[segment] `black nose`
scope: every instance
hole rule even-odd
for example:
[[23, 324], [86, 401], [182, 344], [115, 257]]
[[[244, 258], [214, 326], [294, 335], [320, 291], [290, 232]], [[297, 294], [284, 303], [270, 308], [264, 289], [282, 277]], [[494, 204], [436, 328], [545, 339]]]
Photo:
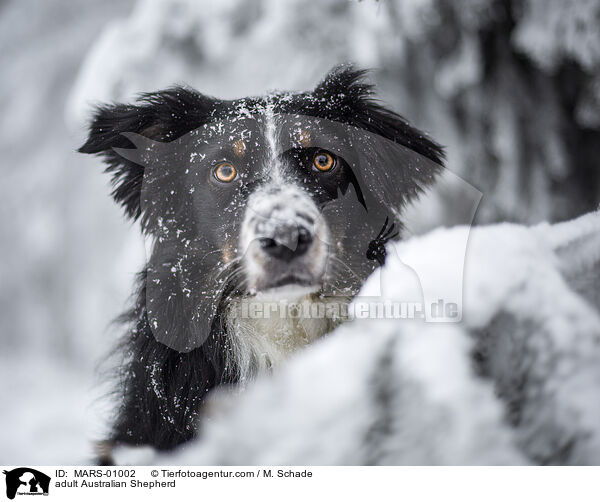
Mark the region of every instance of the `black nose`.
[[264, 237], [258, 240], [263, 251], [270, 256], [277, 259], [288, 262], [305, 254], [309, 248], [313, 241], [313, 237], [310, 231], [305, 228], [302, 227], [298, 228], [293, 228], [279, 229], [283, 232], [277, 232], [278, 235], [274, 238]]

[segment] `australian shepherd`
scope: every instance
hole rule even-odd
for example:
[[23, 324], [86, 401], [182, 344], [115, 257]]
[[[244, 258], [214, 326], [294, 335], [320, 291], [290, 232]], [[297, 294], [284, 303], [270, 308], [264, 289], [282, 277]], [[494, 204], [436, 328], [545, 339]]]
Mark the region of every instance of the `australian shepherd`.
[[[363, 71], [344, 65], [333, 70], [310, 92], [273, 92], [263, 96], [231, 100], [215, 99], [183, 86], [142, 95], [136, 103], [99, 106], [93, 116], [87, 141], [78, 151], [102, 156], [114, 185], [113, 197], [129, 217], [139, 221], [150, 245], [147, 264], [139, 275], [136, 305], [122, 317], [129, 327], [120, 348], [125, 359], [121, 367], [119, 393], [121, 401], [105, 445], [148, 445], [160, 450], [171, 449], [195, 436], [208, 392], [221, 385], [242, 384], [280, 364], [291, 353], [331, 331], [344, 318], [339, 308], [350, 301], [373, 270], [385, 262], [385, 243], [400, 234], [402, 208], [434, 180], [443, 166], [443, 148], [377, 101]], [[111, 461], [106, 449], [101, 462]]]

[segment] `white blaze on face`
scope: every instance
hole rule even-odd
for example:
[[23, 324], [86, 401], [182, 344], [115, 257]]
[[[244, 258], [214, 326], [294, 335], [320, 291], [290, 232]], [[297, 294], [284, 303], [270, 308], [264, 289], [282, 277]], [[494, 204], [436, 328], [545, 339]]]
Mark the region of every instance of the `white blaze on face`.
[[268, 150], [267, 161], [263, 167], [266, 171], [267, 176], [274, 184], [282, 184], [284, 181], [284, 170], [281, 161], [277, 138], [277, 127], [272, 103], [268, 101], [264, 112], [265, 118], [265, 126], [264, 131], [265, 139]]
[[[260, 188], [249, 197], [241, 232], [239, 249], [242, 254], [242, 263], [248, 286], [251, 290], [259, 288], [270, 281], [290, 275], [301, 278], [312, 285], [313, 290], [319, 289], [325, 271], [328, 255], [329, 230], [316, 205], [308, 193], [297, 186], [290, 184], [280, 184], [273, 182]], [[309, 232], [313, 239], [306, 253], [288, 263], [271, 259], [261, 247], [260, 240], [266, 238], [271, 239], [294, 250], [299, 229], [303, 229]], [[282, 227], [286, 232], [281, 232]]]

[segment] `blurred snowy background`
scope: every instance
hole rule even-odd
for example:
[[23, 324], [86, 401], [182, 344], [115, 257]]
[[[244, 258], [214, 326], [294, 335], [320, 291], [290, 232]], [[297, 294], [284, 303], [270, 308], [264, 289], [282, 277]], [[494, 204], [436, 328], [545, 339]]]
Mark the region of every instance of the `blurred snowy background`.
[[[86, 462], [90, 439], [101, 435], [103, 406], [93, 369], [115, 338], [109, 322], [122, 310], [130, 294], [133, 277], [143, 262], [143, 243], [136, 228], [127, 223], [108, 196], [110, 186], [99, 162], [74, 152], [84, 139], [86, 117], [93, 102], [131, 100], [137, 93], [183, 82], [209, 94], [232, 98], [276, 88], [303, 89], [310, 87], [333, 65], [349, 61], [372, 69], [382, 99], [447, 147], [449, 168], [484, 193], [476, 223], [561, 221], [597, 208], [600, 197], [600, 2], [596, 0], [368, 0], [358, 1], [258, 0], [112, 0], [97, 2], [90, 0], [4, 0], [0, 2], [0, 149], [2, 214], [0, 221], [0, 402], [0, 464], [45, 464]], [[457, 210], [452, 198], [441, 193], [425, 212], [412, 215], [427, 221], [428, 226], [455, 223]]]

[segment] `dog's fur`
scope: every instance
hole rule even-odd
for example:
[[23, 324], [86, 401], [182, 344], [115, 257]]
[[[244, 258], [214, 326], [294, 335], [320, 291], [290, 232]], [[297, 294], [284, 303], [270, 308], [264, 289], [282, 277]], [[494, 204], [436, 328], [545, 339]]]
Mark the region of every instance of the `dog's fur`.
[[[122, 368], [122, 401], [108, 441], [128, 445], [151, 445], [158, 449], [170, 449], [194, 437], [196, 421], [208, 392], [219, 385], [240, 383], [276, 365], [291, 352], [330, 331], [336, 321], [331, 319], [286, 318], [249, 319], [239, 315], [243, 299], [298, 299], [313, 305], [325, 301], [324, 282], [331, 283], [338, 302], [348, 301], [366, 277], [385, 258], [385, 240], [395, 236], [393, 229], [402, 226], [397, 217], [402, 207], [433, 181], [444, 160], [441, 147], [411, 125], [373, 100], [371, 85], [364, 83], [364, 72], [348, 66], [336, 68], [310, 93], [274, 93], [261, 97], [222, 101], [181, 86], [143, 96], [136, 105], [120, 104], [98, 107], [81, 153], [100, 154], [113, 175], [114, 198], [134, 221], [139, 219], [146, 234], [155, 240], [148, 265], [140, 275], [136, 306], [122, 318], [131, 326], [121, 348], [127, 359]], [[229, 135], [221, 135], [218, 149], [211, 143], [222, 124], [239, 124], [239, 120], [255, 120], [253, 141], [233, 142], [227, 161], [239, 162], [240, 179], [226, 186], [205, 174], [189, 178], [190, 160], [196, 157], [196, 147], [201, 159], [193, 172], [210, 173], [212, 150], [214, 161], [222, 158], [222, 138], [233, 141], [241, 128], [232, 127]], [[310, 168], [311, 155], [321, 146], [316, 138], [320, 135], [335, 159], [335, 172], [320, 173]], [[406, 153], [385, 155], [365, 137], [380, 137], [398, 146], [400, 152], [412, 152], [424, 161], [406, 163]], [[295, 144], [284, 138], [277, 117], [292, 117], [292, 122], [301, 124], [301, 137]], [[322, 131], [339, 125], [353, 130], [354, 140], [343, 146], [338, 134]], [[153, 152], [151, 165], [130, 154], [132, 145], [147, 153]], [[195, 141], [181, 140], [193, 132]]]

